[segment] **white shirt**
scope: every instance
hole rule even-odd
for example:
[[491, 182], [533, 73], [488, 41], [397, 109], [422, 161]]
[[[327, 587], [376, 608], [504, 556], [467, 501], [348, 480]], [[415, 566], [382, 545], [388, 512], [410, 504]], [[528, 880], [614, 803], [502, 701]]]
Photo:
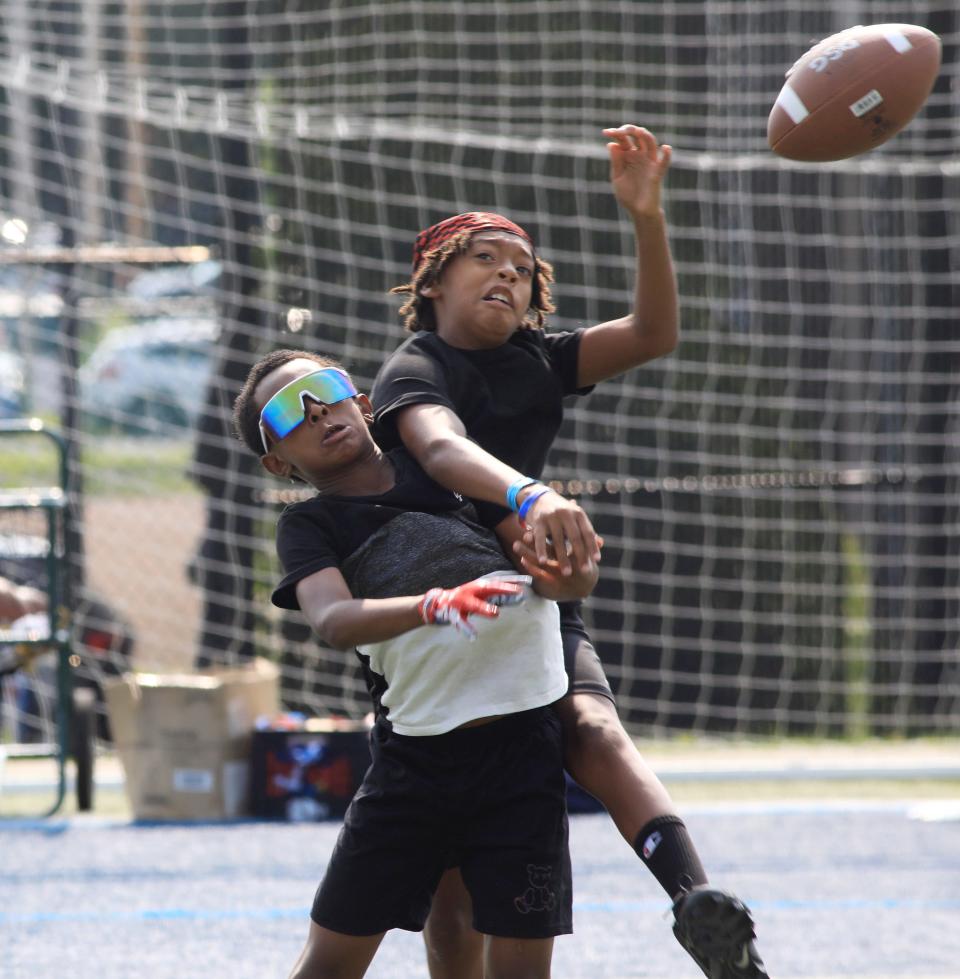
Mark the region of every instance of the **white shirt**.
[[520, 604], [501, 607], [499, 617], [491, 619], [476, 615], [469, 618], [479, 634], [474, 642], [450, 625], [426, 625], [390, 640], [359, 647], [357, 651], [370, 658], [370, 668], [385, 677], [388, 686], [381, 699], [396, 733], [409, 736], [432, 736], [447, 732], [479, 717], [520, 712], [547, 705], [565, 695], [567, 688], [557, 605], [525, 588], [526, 600]]

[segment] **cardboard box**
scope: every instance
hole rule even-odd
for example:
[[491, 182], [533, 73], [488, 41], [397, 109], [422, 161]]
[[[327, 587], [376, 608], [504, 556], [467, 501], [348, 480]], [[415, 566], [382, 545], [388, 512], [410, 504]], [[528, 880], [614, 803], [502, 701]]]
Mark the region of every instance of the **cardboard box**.
[[252, 734], [259, 716], [276, 714], [279, 704], [278, 668], [267, 660], [258, 660], [250, 667], [199, 674], [128, 674], [105, 685], [104, 693], [115, 744], [125, 775], [125, 788], [136, 820], [213, 820], [234, 818], [249, 813], [249, 764]]
[[254, 732], [251, 754], [252, 811], [255, 816], [302, 821], [342, 818], [370, 763], [369, 723], [336, 719], [311, 719], [293, 729], [286, 727], [268, 727]]

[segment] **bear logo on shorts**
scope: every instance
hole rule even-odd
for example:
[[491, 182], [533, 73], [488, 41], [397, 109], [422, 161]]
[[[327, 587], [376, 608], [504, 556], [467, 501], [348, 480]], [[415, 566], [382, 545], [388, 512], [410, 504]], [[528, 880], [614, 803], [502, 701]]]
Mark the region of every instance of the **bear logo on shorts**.
[[549, 886], [553, 873], [552, 866], [540, 866], [528, 864], [527, 869], [530, 886], [524, 891], [522, 895], [514, 899], [515, 906], [520, 913], [525, 914], [536, 911], [550, 911], [556, 906], [557, 900], [556, 896]]

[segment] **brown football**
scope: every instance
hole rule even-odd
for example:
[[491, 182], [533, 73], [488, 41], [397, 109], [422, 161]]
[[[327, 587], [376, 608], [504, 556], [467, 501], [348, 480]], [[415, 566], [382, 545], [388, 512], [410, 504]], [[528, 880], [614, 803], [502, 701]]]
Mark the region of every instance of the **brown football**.
[[868, 151], [887, 141], [909, 123], [926, 101], [939, 71], [942, 47], [936, 34], [922, 27], [904, 23], [852, 27], [817, 43], [792, 66], [768, 118], [767, 137], [772, 150], [783, 157], [804, 162], [824, 162], [848, 158]]

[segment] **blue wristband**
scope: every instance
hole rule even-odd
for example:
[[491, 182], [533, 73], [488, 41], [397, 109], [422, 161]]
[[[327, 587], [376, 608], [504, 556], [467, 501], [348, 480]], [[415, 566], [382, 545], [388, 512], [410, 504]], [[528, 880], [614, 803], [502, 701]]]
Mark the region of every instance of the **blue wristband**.
[[529, 486], [539, 482], [536, 478], [522, 477], [509, 486], [506, 492], [506, 505], [514, 512], [518, 512], [517, 496], [520, 491]]
[[534, 502], [547, 493], [551, 491], [549, 487], [544, 486], [531, 492], [525, 499], [519, 508], [518, 515], [520, 521], [524, 522], [527, 514], [531, 508]]

